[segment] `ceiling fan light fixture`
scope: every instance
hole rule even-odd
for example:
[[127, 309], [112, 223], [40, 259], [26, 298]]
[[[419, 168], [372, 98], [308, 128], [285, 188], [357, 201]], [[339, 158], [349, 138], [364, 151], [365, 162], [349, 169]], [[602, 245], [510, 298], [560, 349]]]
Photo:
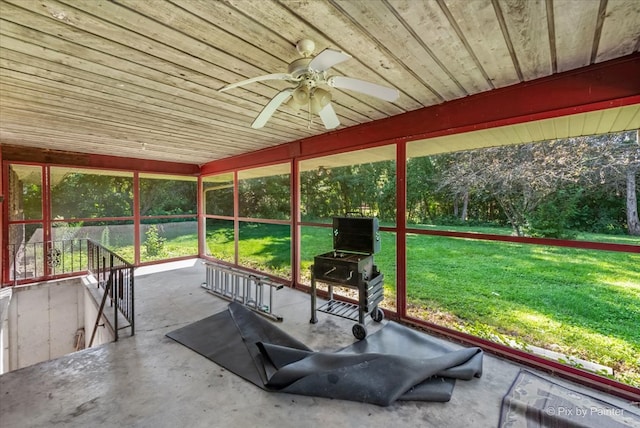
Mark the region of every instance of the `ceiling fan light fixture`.
[[289, 101], [287, 101], [286, 105], [292, 108], [297, 109], [307, 106], [309, 102], [309, 94], [308, 89], [304, 86], [300, 86], [294, 90]]
[[331, 102], [331, 95], [329, 91], [320, 88], [316, 88], [311, 96], [310, 103], [310, 109], [313, 114], [317, 114], [327, 105]]

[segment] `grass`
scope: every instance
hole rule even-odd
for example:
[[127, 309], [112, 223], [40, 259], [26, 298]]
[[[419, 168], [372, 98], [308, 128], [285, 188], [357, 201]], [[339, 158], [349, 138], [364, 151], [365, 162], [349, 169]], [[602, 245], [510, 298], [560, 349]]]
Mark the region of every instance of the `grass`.
[[407, 241], [409, 312], [416, 316], [483, 337], [507, 343], [515, 342], [538, 346], [611, 367], [628, 383], [640, 386], [640, 331], [637, 326], [640, 319], [640, 259], [638, 254], [621, 253], [416, 235], [409, 235]]
[[[410, 315], [481, 337], [511, 345], [515, 343], [525, 349], [529, 346], [538, 346], [614, 368], [616, 380], [640, 387], [640, 269], [640, 254], [623, 253], [409, 234], [407, 238], [407, 274], [408, 311]], [[240, 264], [287, 278], [291, 278], [289, 225], [244, 223], [240, 230], [239, 255]], [[301, 240], [301, 273], [303, 281], [309, 283], [309, 270], [314, 256], [332, 250], [331, 228], [303, 226]], [[382, 251], [376, 255], [376, 263], [385, 276], [385, 307], [393, 309], [395, 302], [395, 233], [381, 231]], [[222, 227], [208, 227], [207, 243], [213, 257], [233, 262], [234, 249], [233, 229]], [[182, 247], [191, 255], [197, 248], [197, 236], [185, 235], [177, 240], [169, 239], [165, 244], [166, 254], [179, 255]], [[638, 244], [637, 238], [590, 235], [582, 237], [587, 240]], [[476, 228], [448, 227], [448, 230], [493, 232]]]

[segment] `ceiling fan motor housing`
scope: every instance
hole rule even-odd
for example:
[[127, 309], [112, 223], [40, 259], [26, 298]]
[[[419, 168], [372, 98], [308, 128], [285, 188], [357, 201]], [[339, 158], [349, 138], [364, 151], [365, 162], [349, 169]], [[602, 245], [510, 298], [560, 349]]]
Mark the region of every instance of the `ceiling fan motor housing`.
[[310, 72], [309, 64], [313, 58], [301, 58], [296, 60], [295, 60], [289, 64], [288, 69], [289, 74], [295, 79], [299, 78]]

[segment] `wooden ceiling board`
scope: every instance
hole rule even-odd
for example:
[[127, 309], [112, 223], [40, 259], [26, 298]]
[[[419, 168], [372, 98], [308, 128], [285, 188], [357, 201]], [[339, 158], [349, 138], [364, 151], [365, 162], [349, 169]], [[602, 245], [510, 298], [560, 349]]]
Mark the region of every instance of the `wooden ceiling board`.
[[[0, 0], [0, 143], [95, 154], [131, 156], [150, 160], [179, 161], [196, 165], [309, 139], [328, 132], [315, 115], [310, 122], [307, 111], [281, 106], [263, 129], [254, 129], [249, 126], [272, 96], [291, 85], [281, 80], [256, 83], [224, 92], [217, 91], [224, 85], [265, 74], [286, 71], [288, 63], [299, 58], [295, 44], [304, 37], [314, 40], [317, 53], [326, 48], [342, 50], [354, 57], [330, 69], [331, 74], [344, 75], [398, 88], [401, 97], [392, 103], [352, 91], [331, 89], [332, 103], [341, 123], [339, 130], [541, 77], [637, 52], [640, 46], [640, 2], [633, 0], [225, 0]], [[637, 122], [637, 109], [593, 114], [583, 117], [477, 134], [474, 141], [489, 144], [496, 140], [535, 140], [596, 130], [625, 128]], [[468, 147], [470, 143], [465, 138], [438, 141], [439, 149]]]
[[[76, 67], [82, 67], [83, 71], [95, 72], [95, 74], [112, 76], [118, 78], [124, 78], [125, 80], [118, 82], [114, 82], [113, 88], [116, 91], [130, 82], [136, 82], [140, 87], [157, 86], [162, 84], [152, 80], [144, 80], [129, 72], [120, 72], [110, 67], [97, 65], [89, 61], [83, 61], [70, 55], [63, 55], [56, 51], [43, 48], [38, 48], [34, 51], [29, 49], [29, 45], [13, 39], [9, 37], [3, 37], [3, 41], [10, 41], [12, 49], [18, 49], [22, 51], [29, 51], [34, 55], [43, 56], [53, 61], [57, 61], [66, 64], [72, 64]], [[180, 87], [165, 85], [168, 91], [178, 92]], [[254, 132], [251, 128], [247, 127], [245, 121], [238, 120], [239, 124], [247, 129], [248, 132]], [[211, 104], [210, 98], [204, 98], [205, 106]], [[288, 122], [284, 122], [288, 134], [291, 129]], [[2, 24], [2, 31], [6, 30], [7, 24]], [[234, 104], [226, 104], [232, 109], [236, 108]], [[246, 109], [238, 106], [237, 111], [243, 111]], [[135, 92], [128, 92], [132, 97], [136, 95]], [[217, 109], [218, 114], [223, 113], [224, 110]], [[210, 94], [217, 93], [215, 90], [209, 90]], [[224, 98], [232, 98], [225, 95], [220, 95]], [[193, 92], [186, 91], [188, 95], [193, 94]], [[197, 97], [200, 94], [194, 94], [193, 97]], [[255, 105], [260, 106], [256, 101]]]
[[[15, 42], [5, 37], [1, 40], [15, 50], [19, 50], [26, 53], [30, 52], [45, 53], [52, 51], [59, 54], [66, 64], [83, 69], [84, 63], [100, 65], [112, 70], [121, 72], [130, 79], [138, 77], [177, 87], [195, 91], [199, 88], [205, 88], [213, 83], [211, 79], [190, 71], [178, 65], [163, 63], [157, 58], [133, 51], [127, 52], [127, 58], [118, 58], [118, 44], [107, 44], [99, 51], [92, 48], [99, 39], [95, 36], [78, 34], [70, 31], [63, 25], [37, 16], [29, 19], [30, 23], [39, 30], [30, 29], [5, 20], [0, 28], [0, 34], [7, 35], [25, 43], [28, 48], [23, 48]], [[75, 37], [78, 43], [67, 41]], [[45, 30], [52, 34], [44, 34]], [[48, 25], [51, 21], [54, 25]]]
[[[408, 94], [421, 94], [429, 97], [425, 100], [418, 99], [424, 105], [429, 105], [435, 102], [453, 99], [468, 95], [464, 88], [456, 81], [452, 77], [437, 59], [432, 51], [432, 47], [436, 40], [432, 40], [435, 33], [430, 31], [432, 22], [425, 16], [431, 3], [425, 3], [423, 8], [412, 8], [404, 2], [389, 3], [389, 8], [386, 1], [378, 0], [371, 6], [363, 1], [342, 0], [335, 3], [353, 20], [358, 22], [371, 39], [380, 40], [388, 50], [387, 55], [393, 58], [393, 62], [411, 72], [415, 80], [415, 86], [406, 88], [404, 92]], [[414, 12], [416, 20], [413, 26], [407, 20], [407, 12]], [[434, 96], [428, 96], [430, 91]]]
[[[214, 142], [222, 146], [242, 146], [243, 141], [249, 143], [245, 148], [251, 145], [251, 139], [239, 133], [230, 132], [228, 127], [226, 131], [226, 136], [216, 135], [214, 126], [208, 133], [200, 132], [194, 132], [195, 126], [187, 126], [181, 129], [176, 127], [164, 126], [167, 121], [158, 121], [154, 122], [140, 123], [140, 125], [146, 126], [151, 130], [155, 129], [156, 132], [164, 132], [182, 138], [181, 144], [185, 145], [191, 141], [201, 141], [203, 146], [210, 142]], [[55, 103], [63, 103], [65, 99], [68, 105], [59, 105], [57, 112], [61, 116], [70, 114], [74, 117], [102, 118], [106, 121], [110, 120], [116, 124], [124, 122], [118, 116], [113, 116], [109, 117], [107, 113], [107, 108], [103, 105], [99, 112], [93, 113], [89, 110], [95, 105], [78, 103], [74, 98], [67, 95], [58, 98], [48, 94], [46, 96], [52, 96]], [[35, 102], [36, 96], [32, 99], [28, 99], [23, 103], [17, 95], [15, 104], [11, 101], [5, 101], [4, 108], [16, 107], [20, 107], [21, 110], [44, 111], [50, 110], [49, 104]], [[140, 136], [141, 140], [151, 142], [155, 142], [153, 135], [145, 134]], [[21, 90], [23, 94], [30, 95], [23, 86]], [[132, 123], [133, 115], [130, 115], [126, 123]], [[122, 113], [121, 108], [113, 115], [118, 115]], [[234, 135], [232, 143], [229, 139], [228, 135]], [[189, 124], [185, 120], [183, 124]], [[210, 149], [215, 147], [206, 147]]]
[[[291, 48], [287, 57], [286, 64], [301, 57], [295, 49], [295, 44], [300, 38], [307, 37], [312, 39], [316, 45], [316, 54], [326, 48], [344, 50], [329, 39], [325, 39], [324, 35], [312, 28], [308, 28], [308, 23], [289, 11], [290, 10], [276, 2], [261, 1], [258, 8], [254, 2], [241, 1], [237, 2], [231, 1], [227, 3], [244, 13], [250, 14], [254, 19], [270, 29], [277, 29], [279, 34], [289, 40]], [[391, 103], [386, 102], [350, 91], [332, 90], [334, 108], [338, 114], [354, 110], [365, 114], [359, 121], [364, 122], [385, 117], [389, 115], [402, 113], [407, 110], [398, 107]], [[351, 59], [331, 69], [331, 74], [357, 76], [365, 80], [374, 81], [375, 77], [365, 68], [360, 67], [356, 73], [354, 69], [358, 65], [356, 59]], [[286, 65], [282, 67], [272, 68], [270, 72], [286, 72]], [[245, 87], [251, 90], [257, 86], [264, 85], [264, 83], [257, 83]], [[243, 78], [252, 78], [261, 74], [246, 74]], [[243, 79], [232, 79], [227, 82], [232, 83]], [[423, 105], [414, 103], [414, 109]], [[275, 116], [279, 115], [281, 111], [277, 111]], [[304, 35], [305, 27], [308, 34]], [[270, 96], [276, 95], [275, 90]], [[306, 124], [304, 119], [301, 123]]]
[[599, 0], [555, 0], [553, 4], [555, 31], [555, 41], [557, 61], [557, 71], [561, 72], [589, 65], [598, 21]]
[[598, 62], [604, 61], [626, 55], [638, 50], [638, 45], [640, 42], [640, 1], [608, 0], [607, 4], [606, 15], [602, 28], [596, 60]]
[[90, 137], [96, 126], [102, 126], [102, 136], [123, 140], [135, 141], [141, 144], [146, 143], [149, 147], [166, 148], [187, 148], [192, 151], [199, 150], [226, 150], [242, 151], [250, 147], [250, 143], [241, 144], [237, 143], [233, 145], [223, 138], [214, 142], [202, 143], [202, 139], [185, 134], [179, 135], [174, 135], [170, 132], [155, 130], [151, 127], [137, 124], [129, 124], [125, 127], [120, 125], [119, 121], [109, 121], [102, 119], [92, 119], [91, 117], [71, 114], [61, 115], [50, 109], [43, 108], [36, 110], [29, 110], [18, 107], [6, 107], [4, 113], [8, 118], [15, 117], [25, 117], [31, 119], [32, 123], [36, 123], [40, 130], [58, 130], [65, 131], [72, 126], [75, 132], [82, 130]]
[[[66, 85], [62, 84], [58, 84], [57, 87], [52, 87], [50, 92], [61, 91], [60, 97], [62, 104], [59, 111], [60, 115], [65, 115], [71, 107], [70, 107], [65, 104], [73, 100], [74, 91], [78, 89], [74, 87], [70, 87], [68, 92], [65, 93], [64, 90]], [[241, 125], [238, 125], [235, 132], [236, 136], [234, 143], [230, 142], [228, 144], [241, 144], [242, 140], [250, 140], [249, 136], [244, 137], [242, 136], [245, 132]], [[131, 117], [127, 116], [126, 118], [119, 119], [123, 127], [127, 127], [131, 121]], [[31, 81], [24, 83], [18, 83], [18, 90], [24, 92], [25, 87], [32, 83]], [[101, 112], [104, 110], [104, 106], [96, 107], [95, 103], [86, 106], [87, 109], [92, 108], [98, 108]], [[100, 98], [101, 93], [95, 90], [93, 94], [88, 93], [88, 96], [94, 95], [93, 99]], [[174, 132], [177, 134], [182, 134], [184, 128], [181, 128], [177, 125]], [[209, 133], [216, 131], [216, 126], [207, 126], [206, 128]], [[150, 123], [154, 123], [154, 118], [148, 115]], [[41, 84], [33, 87], [41, 88], [46, 85]], [[225, 129], [228, 131], [233, 131], [228, 125]], [[31, 101], [30, 99], [23, 107], [27, 107]], [[7, 107], [10, 102], [9, 100], [6, 103]], [[212, 121], [212, 125], [216, 125], [214, 121]], [[181, 125], [183, 126], [189, 123], [188, 122]], [[194, 127], [192, 126], [186, 129], [191, 129]], [[218, 130], [222, 130], [224, 128], [218, 128]], [[19, 95], [15, 97], [19, 99]], [[49, 82], [42, 82], [45, 84]]]
[[518, 83], [519, 79], [509, 49], [498, 24], [495, 9], [491, 0], [476, 0], [462, 3], [458, 0], [445, 0], [443, 5], [451, 14], [457, 25], [463, 33], [468, 44], [479, 61], [484, 71], [494, 87], [501, 87]]
[[[264, 103], [268, 100], [267, 96], [256, 98], [254, 103], [247, 103], [243, 98], [232, 97], [226, 94], [218, 92], [214, 89], [205, 90], [205, 102], [210, 105], [214, 97], [223, 99], [225, 102], [215, 107], [220, 113], [224, 113], [227, 108], [231, 107], [233, 112], [232, 115], [237, 116], [237, 122], [253, 133], [257, 133], [247, 126], [247, 121], [252, 121], [253, 116], [245, 117], [248, 108], [255, 109], [252, 115], [257, 115]], [[138, 68], [146, 68], [147, 60], [150, 56], [140, 52], [132, 51], [128, 51], [127, 55], [136, 57]], [[128, 75], [133, 76], [139, 71], [136, 69], [132, 70], [126, 70], [124, 74], [117, 77], [126, 79]], [[109, 47], [115, 55], [120, 55], [118, 44], [114, 43]], [[295, 127], [291, 126], [289, 121], [283, 121], [286, 130], [295, 130]], [[304, 127], [301, 126], [297, 129], [305, 129], [304, 133], [299, 136], [308, 135], [305, 122]], [[192, 90], [187, 92], [187, 95], [196, 97], [200, 94], [194, 94]], [[178, 88], [174, 86], [167, 86], [174, 91]], [[105, 64], [110, 64], [111, 57], [105, 61]], [[114, 74], [114, 72], [105, 71], [104, 74]], [[322, 132], [323, 128], [317, 127], [318, 132]], [[77, 35], [73, 34], [72, 36], [78, 39]], [[234, 100], [234, 103], [229, 103], [229, 100]], [[220, 87], [222, 83], [214, 85]], [[73, 47], [69, 52], [74, 52]], [[104, 44], [104, 40], [98, 39]], [[181, 70], [178, 74], [184, 74]], [[277, 124], [277, 118], [273, 121]], [[157, 82], [152, 80], [152, 84]], [[267, 94], [271, 97], [271, 92]], [[88, 42], [93, 45], [92, 41]], [[54, 28], [54, 32], [58, 29]], [[238, 107], [234, 106], [238, 103]]]
[[[158, 22], [132, 10], [118, 6], [113, 3], [96, 0], [85, 5], [84, 10], [94, 14], [116, 25], [118, 29], [125, 28], [132, 33], [140, 36], [130, 43], [136, 46], [142, 45], [145, 51], [173, 52], [175, 56], [174, 63], [178, 63], [179, 59], [184, 57], [198, 59], [189, 61], [189, 67], [211, 77], [216, 77], [212, 70], [214, 64], [228, 64], [236, 62], [235, 58], [198, 39], [206, 22], [201, 20], [197, 22], [191, 22], [192, 33], [196, 36], [191, 37]], [[224, 44], [234, 43], [238, 45], [238, 52], [244, 53], [244, 60], [238, 63], [247, 65], [245, 69], [239, 70], [243, 73], [257, 75], [266, 74], [264, 70], [255, 65], [258, 61], [248, 62], [249, 57], [257, 58], [265, 53], [242, 41], [228, 36], [224, 31], [215, 31], [216, 27], [210, 26], [206, 28], [211, 34], [211, 38], [219, 38], [218, 42]], [[147, 6], [142, 8], [142, 12], [148, 14], [154, 18], [169, 21], [173, 24], [173, 19], [180, 10], [174, 7], [167, 11], [166, 3], [153, 4], [145, 2], [138, 2], [138, 7]], [[270, 95], [251, 105], [246, 105], [240, 114], [247, 116], [244, 120], [249, 120], [259, 113], [263, 105], [270, 99]], [[156, 44], [151, 44], [145, 49], [144, 44], [139, 41], [155, 40], [162, 44], [162, 47], [149, 48]], [[283, 82], [273, 83], [279, 90], [284, 88]], [[218, 98], [220, 93], [211, 93], [212, 98]], [[223, 97], [229, 96], [224, 93]], [[281, 65], [279, 60], [277, 65]]]
[[[105, 136], [88, 136], [84, 134], [77, 134], [73, 131], [56, 131], [48, 130], [44, 131], [29, 125], [13, 125], [11, 129], [2, 130], [7, 137], [3, 144], [13, 144], [18, 146], [52, 150], [77, 152], [82, 153], [97, 153], [99, 148], [105, 145], [112, 147], [111, 155], [141, 159], [147, 159], [147, 153], [152, 150], [143, 150], [143, 146], [139, 143], [129, 141], [121, 142]], [[185, 154], [177, 150], [173, 152], [159, 152], [158, 156], [154, 156], [154, 160], [191, 163], [190, 160], [197, 154], [192, 151]]]
[[[173, 4], [210, 24], [244, 41], [252, 44], [266, 53], [282, 60], [284, 66], [297, 57], [295, 45], [278, 32], [266, 27], [262, 22], [256, 20], [236, 9], [226, 2], [213, 2], [209, 0], [174, 0]], [[140, 2], [133, 0], [125, 0], [127, 5], [138, 10]], [[171, 18], [171, 25], [175, 27], [175, 18]], [[204, 29], [205, 37], [210, 41], [206, 29]], [[185, 32], [189, 32], [189, 28], [184, 28]], [[269, 73], [274, 70], [265, 70]], [[121, 4], [124, 0], [118, 0]]]
[[[151, 109], [155, 106], [161, 107], [170, 112], [181, 112], [188, 113], [206, 122], [216, 121], [228, 124], [249, 135], [258, 132], [247, 127], [243, 120], [238, 118], [229, 111], [220, 109], [211, 105], [210, 99], [202, 95], [190, 93], [179, 88], [175, 88], [152, 81], [148, 82], [140, 81], [134, 84], [103, 77], [105, 74], [95, 73], [84, 73], [78, 74], [74, 69], [68, 68], [60, 68], [62, 74], [57, 74], [59, 82], [66, 84], [73, 83], [80, 91], [92, 90], [101, 98], [108, 98], [117, 97], [119, 102], [126, 104], [131, 104]], [[283, 137], [297, 133], [300, 138], [306, 135], [303, 131], [292, 130], [288, 123], [275, 122], [272, 132]], [[241, 111], [241, 107], [230, 103], [230, 109]], [[51, 78], [55, 73], [48, 71], [43, 78]], [[56, 65], [48, 65], [48, 69], [56, 69]], [[33, 58], [31, 62], [38, 60]]]
[[552, 70], [549, 40], [549, 30], [547, 20], [546, 4], [544, 0], [498, 0], [508, 31], [509, 38], [514, 47], [516, 56], [525, 81], [531, 80], [551, 74]]
[[[442, 2], [426, 2], [423, 8], [414, 8], [411, 0], [391, 0], [390, 4], [402, 18], [404, 23], [409, 27], [419, 43], [446, 73], [450, 81], [454, 83], [463, 93], [453, 98], [458, 98], [462, 95], [468, 95], [493, 89], [491, 85], [473, 53], [468, 50], [467, 46], [458, 31], [456, 21], [451, 22], [449, 18], [453, 19]], [[444, 99], [454, 99], [449, 97]]]

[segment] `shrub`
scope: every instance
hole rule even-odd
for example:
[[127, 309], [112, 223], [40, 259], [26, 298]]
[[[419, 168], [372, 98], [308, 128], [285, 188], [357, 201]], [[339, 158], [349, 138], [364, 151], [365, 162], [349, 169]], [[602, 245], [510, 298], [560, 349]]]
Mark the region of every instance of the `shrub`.
[[159, 235], [157, 225], [150, 225], [145, 234], [146, 236], [145, 244], [146, 250], [148, 256], [157, 256], [163, 254], [164, 246], [166, 239]]
[[570, 229], [570, 218], [575, 215], [577, 208], [577, 203], [580, 195], [579, 191], [574, 193], [564, 190], [559, 190], [552, 194], [543, 202], [538, 207], [528, 218], [528, 226], [526, 230], [527, 234], [533, 237], [540, 237], [566, 239], [573, 239], [578, 233]]

